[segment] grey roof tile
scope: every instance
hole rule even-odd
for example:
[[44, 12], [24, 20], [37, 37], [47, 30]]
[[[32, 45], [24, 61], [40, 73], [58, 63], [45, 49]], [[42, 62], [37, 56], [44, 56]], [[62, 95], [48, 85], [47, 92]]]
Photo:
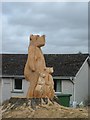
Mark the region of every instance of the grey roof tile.
[[[79, 70], [85, 60], [88, 56], [88, 54], [45, 54], [44, 57], [45, 55], [46, 65], [49, 67], [53, 67], [54, 69], [53, 77], [54, 76], [75, 76], [76, 74]], [[27, 58], [27, 54], [2, 54], [2, 75], [23, 75], [24, 68]]]

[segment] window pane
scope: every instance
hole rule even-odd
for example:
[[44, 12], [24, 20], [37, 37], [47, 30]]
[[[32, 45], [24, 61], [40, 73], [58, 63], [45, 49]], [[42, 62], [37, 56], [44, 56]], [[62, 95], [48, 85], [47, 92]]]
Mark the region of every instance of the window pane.
[[54, 89], [56, 93], [57, 87], [57, 80], [54, 80]]
[[22, 89], [22, 80], [20, 79], [15, 79], [15, 84], [14, 89]]
[[61, 87], [60, 80], [57, 80], [57, 92], [61, 92]]
[[61, 80], [55, 79], [54, 80], [54, 88], [55, 92], [61, 92], [62, 91], [61, 86]]

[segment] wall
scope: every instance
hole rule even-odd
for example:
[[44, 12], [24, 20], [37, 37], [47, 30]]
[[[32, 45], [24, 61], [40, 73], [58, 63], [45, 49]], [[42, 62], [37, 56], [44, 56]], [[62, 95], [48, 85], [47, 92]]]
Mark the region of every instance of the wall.
[[0, 106], [2, 102], [2, 81], [0, 77]]
[[5, 100], [10, 98], [11, 96], [11, 92], [12, 88], [11, 83], [12, 83], [12, 79], [3, 78], [2, 81], [2, 101], [6, 101]]
[[89, 62], [88, 74], [88, 101], [90, 105], [90, 91], [89, 93], [90, 89], [90, 64]]
[[20, 97], [18, 96], [23, 97], [25, 97], [29, 86], [29, 82], [27, 82], [24, 78], [22, 84], [23, 85], [23, 89], [22, 92], [17, 92], [13, 91], [13, 83], [14, 79], [7, 78], [3, 78], [2, 81], [3, 81], [2, 84], [2, 101], [4, 101], [10, 98], [11, 97], [17, 97], [15, 96]]
[[87, 62], [85, 62], [85, 63], [79, 72], [76, 76], [75, 83], [75, 100], [79, 103], [82, 101], [86, 101], [88, 98], [88, 71], [89, 69], [89, 73], [90, 75], [90, 70], [89, 66]]
[[[12, 95], [10, 96], [15, 97], [26, 97], [27, 91], [30, 83], [28, 82], [24, 79], [22, 81], [22, 91], [20, 92], [16, 92], [12, 91]], [[12, 82], [12, 87], [13, 85], [13, 83], [14, 79]]]
[[73, 83], [69, 80], [62, 80], [62, 93], [68, 94], [72, 94], [71, 98], [70, 96], [70, 101], [73, 102], [73, 96], [74, 98], [73, 93]]

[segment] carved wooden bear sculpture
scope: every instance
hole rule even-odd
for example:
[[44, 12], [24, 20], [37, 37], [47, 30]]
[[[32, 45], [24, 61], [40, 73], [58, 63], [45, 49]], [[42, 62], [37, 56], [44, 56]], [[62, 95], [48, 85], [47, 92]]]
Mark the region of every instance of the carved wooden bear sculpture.
[[30, 83], [30, 84], [27, 95], [27, 98], [50, 98], [50, 99], [54, 97], [54, 84], [53, 79], [51, 75], [52, 72], [53, 74], [53, 68], [46, 67], [45, 60], [43, 54], [41, 50], [41, 47], [45, 45], [45, 35], [41, 36], [37, 35], [30, 35], [30, 44], [28, 50], [28, 56], [24, 71], [25, 79], [31, 82]]

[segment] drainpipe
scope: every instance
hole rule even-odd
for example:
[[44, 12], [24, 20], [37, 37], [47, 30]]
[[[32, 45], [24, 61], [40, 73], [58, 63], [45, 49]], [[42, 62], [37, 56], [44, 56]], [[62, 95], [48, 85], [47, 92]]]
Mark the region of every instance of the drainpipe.
[[73, 99], [75, 102], [75, 82], [73, 82], [73, 96], [74, 94]]
[[70, 80], [73, 84], [73, 101], [75, 101], [75, 82], [74, 81], [75, 77], [70, 77]]
[[75, 90], [75, 81], [76, 77], [75, 76], [73, 80], [74, 86], [74, 101], [76, 101], [76, 98], [75, 93], [76, 95]]
[[77, 104], [75, 97], [75, 81], [73, 81], [77, 78], [76, 77], [72, 77], [74, 78], [70, 79], [73, 84], [73, 108], [76, 108]]

